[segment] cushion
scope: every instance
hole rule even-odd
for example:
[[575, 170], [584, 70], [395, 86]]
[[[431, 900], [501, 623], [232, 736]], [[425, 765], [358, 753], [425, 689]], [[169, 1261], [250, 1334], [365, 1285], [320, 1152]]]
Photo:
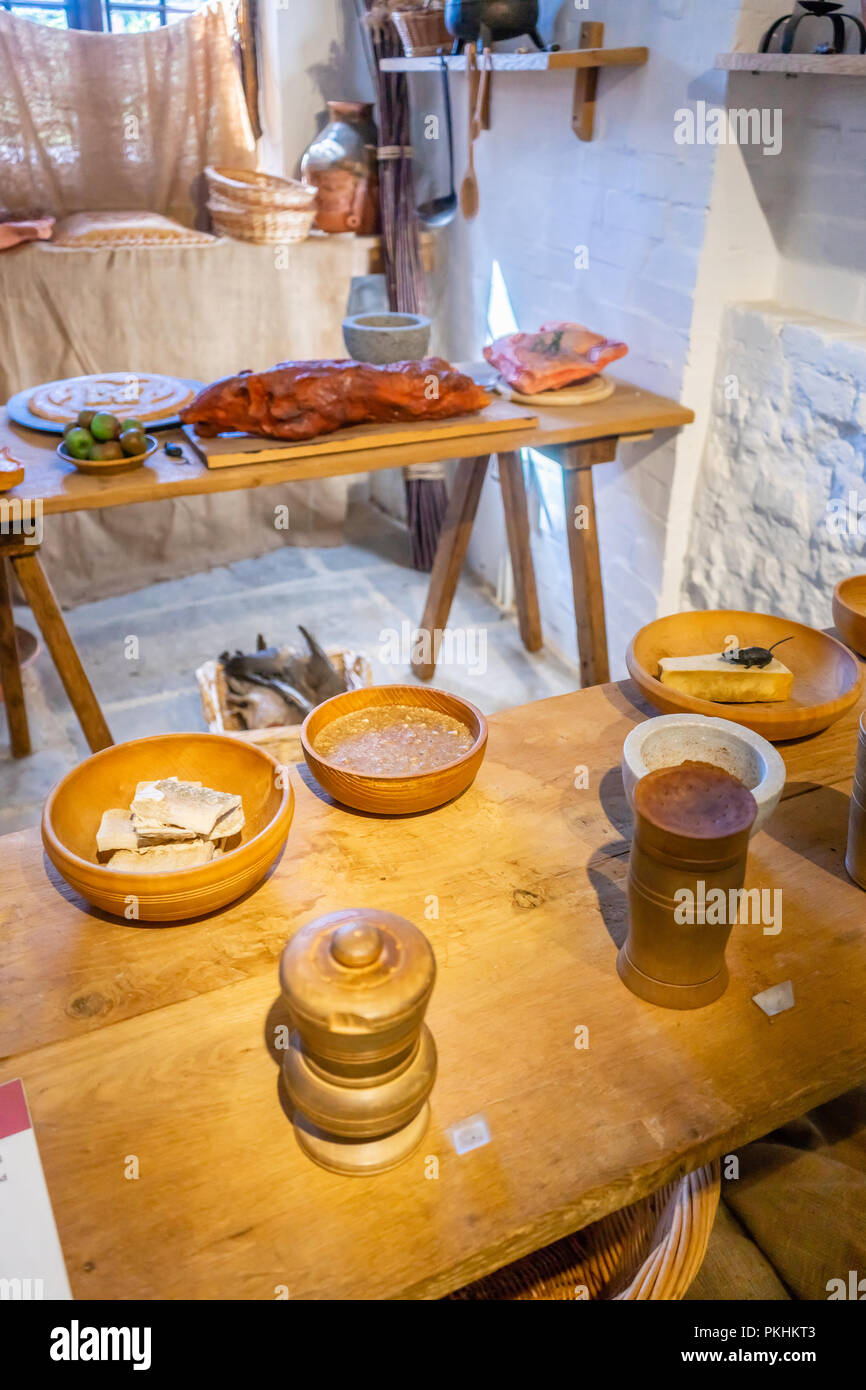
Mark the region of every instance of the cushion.
[[73, 214], [57, 222], [52, 245], [69, 248], [96, 249], [129, 246], [177, 246], [214, 244], [218, 239], [209, 234], [186, 227], [160, 214], [146, 211], [98, 211]]

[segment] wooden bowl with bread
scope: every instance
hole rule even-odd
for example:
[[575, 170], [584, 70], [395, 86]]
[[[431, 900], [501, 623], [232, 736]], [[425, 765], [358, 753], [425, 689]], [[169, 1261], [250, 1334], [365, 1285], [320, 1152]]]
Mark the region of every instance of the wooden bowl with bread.
[[474, 780], [487, 748], [488, 726], [483, 714], [471, 703], [453, 694], [425, 687], [395, 684], [356, 689], [329, 699], [310, 712], [301, 729], [301, 742], [307, 764], [320, 786], [342, 805], [366, 812], [388, 815], [412, 814], [439, 807], [464, 792]]
[[848, 647], [860, 655], [866, 658], [866, 573], [849, 577], [839, 582], [834, 591], [832, 606], [835, 627]]
[[[64, 880], [88, 902], [106, 912], [133, 922], [180, 921], [217, 911], [260, 884], [279, 857], [290, 830], [295, 798], [286, 771], [262, 748], [224, 735], [190, 733], [155, 736], [113, 746], [92, 756], [72, 770], [49, 794], [42, 817], [42, 838], [47, 855]], [[119, 821], [124, 808], [138, 807], [151, 814], [158, 805], [166, 806], [165, 820], [179, 823], [176, 833], [161, 832], [153, 819], [132, 816], [124, 832], [130, 839], [107, 840], [105, 828], [112, 815]], [[199, 820], [190, 813], [189, 830], [185, 811], [173, 809], [183, 793]], [[105, 854], [106, 844], [116, 847], [114, 853]], [[156, 801], [141, 802], [142, 793]], [[221, 839], [220, 824], [227, 828]]]
[[[862, 684], [861, 664], [842, 643], [826, 633], [785, 617], [737, 610], [712, 610], [680, 613], [655, 620], [637, 632], [626, 653], [627, 668], [644, 696], [663, 713], [696, 713], [734, 721], [774, 742], [810, 735], [827, 728], [856, 703]], [[746, 700], [733, 699], [726, 686], [736, 680], [753, 693]], [[774, 647], [769, 663], [754, 664], [763, 659], [751, 655]], [[723, 653], [745, 658], [740, 665], [721, 660]], [[712, 698], [702, 697], [701, 690], [713, 690]]]

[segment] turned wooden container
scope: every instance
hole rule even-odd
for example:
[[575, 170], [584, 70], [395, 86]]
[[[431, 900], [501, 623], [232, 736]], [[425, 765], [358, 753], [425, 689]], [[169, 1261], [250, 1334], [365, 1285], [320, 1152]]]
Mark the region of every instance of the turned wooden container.
[[[729, 982], [724, 953], [732, 926], [727, 909], [720, 923], [699, 921], [699, 906], [713, 890], [722, 889], [729, 904], [731, 890], [743, 887], [750, 829], [758, 811], [754, 796], [740, 781], [719, 767], [697, 762], [684, 762], [680, 766], [653, 771], [638, 782], [634, 792], [635, 828], [628, 878], [629, 933], [617, 959], [618, 974], [631, 991], [647, 1001], [667, 1008], [686, 1009], [701, 1007], [720, 997]], [[685, 890], [695, 908], [694, 921], [683, 920]]]
[[283, 1063], [284, 1080], [292, 1106], [296, 1137], [302, 1148], [321, 1166], [343, 1173], [375, 1173], [395, 1166], [410, 1154], [422, 1137], [429, 1119], [428, 1099], [436, 1074], [436, 1048], [431, 1034], [423, 1020], [435, 979], [435, 959], [427, 938], [408, 919], [369, 908], [330, 913], [304, 926], [283, 949], [279, 979], [294, 1029]]
[[862, 888], [866, 889], [866, 713], [860, 719], [857, 762], [850, 805], [846, 865], [850, 877]]

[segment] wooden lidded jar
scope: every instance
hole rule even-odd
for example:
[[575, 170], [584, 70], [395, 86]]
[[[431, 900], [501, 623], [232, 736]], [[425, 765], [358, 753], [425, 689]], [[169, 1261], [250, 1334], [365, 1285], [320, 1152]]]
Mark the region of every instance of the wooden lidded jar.
[[[692, 1009], [711, 1003], [723, 994], [729, 981], [724, 952], [736, 914], [737, 900], [730, 893], [743, 887], [750, 830], [758, 811], [753, 794], [734, 776], [708, 763], [688, 762], [652, 772], [638, 781], [634, 793], [635, 825], [628, 879], [629, 933], [617, 959], [618, 974], [631, 991], [647, 1001], [667, 1008]], [[720, 921], [700, 906], [721, 888], [725, 905]], [[691, 903], [693, 920], [682, 920]]]
[[307, 924], [285, 945], [280, 962], [280, 982], [293, 1027], [283, 1064], [284, 1081], [292, 1104], [296, 1137], [302, 1148], [320, 1165], [339, 1173], [376, 1173], [397, 1165], [413, 1151], [425, 1132], [429, 1118], [428, 1098], [435, 1079], [437, 1060], [433, 1037], [423, 1020], [435, 979], [435, 957], [426, 936], [406, 919], [380, 910], [350, 909], [327, 914]]
[[866, 713], [861, 718], [859, 727], [858, 752], [850, 805], [847, 850], [845, 863], [849, 875], [860, 887], [866, 889]]

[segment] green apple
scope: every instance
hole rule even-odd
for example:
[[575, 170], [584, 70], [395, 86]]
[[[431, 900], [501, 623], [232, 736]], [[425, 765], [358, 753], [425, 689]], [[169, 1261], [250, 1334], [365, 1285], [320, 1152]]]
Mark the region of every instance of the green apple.
[[120, 423], [114, 415], [106, 412], [99, 412], [94, 416], [90, 426], [90, 430], [94, 438], [100, 442], [106, 442], [116, 439], [120, 431]]
[[88, 430], [80, 427], [75, 427], [66, 435], [65, 442], [66, 450], [72, 458], [84, 460], [88, 459], [94, 446], [93, 436]]

